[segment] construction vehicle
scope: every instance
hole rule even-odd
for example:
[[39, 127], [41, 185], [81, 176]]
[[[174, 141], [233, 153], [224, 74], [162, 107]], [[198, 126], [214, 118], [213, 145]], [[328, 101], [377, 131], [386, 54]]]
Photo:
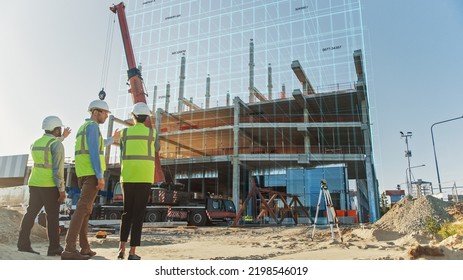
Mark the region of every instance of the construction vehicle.
[[[146, 209], [144, 221], [152, 223], [158, 222], [181, 221], [187, 222], [188, 225], [197, 226], [203, 226], [217, 223], [230, 225], [236, 217], [236, 209], [233, 201], [209, 194], [206, 198], [196, 198], [196, 194], [183, 191], [183, 185], [179, 184], [172, 185], [162, 184], [153, 184]], [[96, 219], [119, 220], [123, 212], [122, 192], [120, 183], [116, 183], [113, 198], [110, 203], [101, 204], [94, 207], [93, 217]]]

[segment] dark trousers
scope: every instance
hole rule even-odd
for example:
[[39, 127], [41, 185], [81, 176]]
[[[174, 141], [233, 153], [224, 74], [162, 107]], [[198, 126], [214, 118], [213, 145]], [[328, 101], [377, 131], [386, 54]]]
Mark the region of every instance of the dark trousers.
[[121, 185], [123, 192], [123, 213], [121, 218], [120, 241], [127, 242], [130, 232], [130, 246], [140, 246], [142, 229], [147, 204], [151, 187], [151, 183], [122, 183]]
[[49, 242], [49, 250], [53, 250], [58, 249], [60, 245], [59, 228], [59, 211], [60, 203], [58, 202], [59, 192], [56, 187], [41, 187], [29, 186], [29, 191], [30, 195], [27, 210], [21, 222], [18, 241], [17, 245], [18, 249], [27, 249], [31, 248], [30, 234], [36, 218], [43, 206], [45, 208], [47, 224], [47, 231]]

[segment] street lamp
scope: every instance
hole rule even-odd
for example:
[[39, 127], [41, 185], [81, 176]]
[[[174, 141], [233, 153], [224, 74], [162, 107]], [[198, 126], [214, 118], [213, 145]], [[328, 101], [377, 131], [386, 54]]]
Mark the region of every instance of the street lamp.
[[[408, 185], [408, 174], [411, 174], [411, 169], [416, 168], [423, 167], [426, 165], [424, 164], [421, 165], [413, 166], [406, 169], [407, 187]], [[414, 182], [410, 181], [410, 185], [412, 185], [412, 183]]]
[[439, 189], [439, 193], [442, 193], [442, 189], [440, 177], [439, 171], [437, 158], [436, 153], [435, 145], [433, 133], [433, 128], [435, 125], [451, 121], [463, 118], [463, 116], [459, 116], [461, 117], [458, 117], [442, 121], [432, 124], [431, 128], [431, 132], [433, 148], [435, 161], [437, 176]]
[[421, 165], [413, 166], [409, 168], [406, 169], [406, 173], [408, 177], [408, 170], [410, 169], [422, 167], [427, 166], [424, 164]]
[[408, 138], [412, 136], [412, 132], [407, 132], [406, 134], [401, 131], [400, 130], [401, 138], [405, 138], [406, 147], [407, 149], [405, 152], [405, 157], [407, 157], [408, 161], [408, 169], [407, 184], [408, 192], [410, 195], [410, 191], [411, 185], [410, 187], [411, 181], [411, 173], [410, 162], [411, 152], [409, 149], [408, 142]]

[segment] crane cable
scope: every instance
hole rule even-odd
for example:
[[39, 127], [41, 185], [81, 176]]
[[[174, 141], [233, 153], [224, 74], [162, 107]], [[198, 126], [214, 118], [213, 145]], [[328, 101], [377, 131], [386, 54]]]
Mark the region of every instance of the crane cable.
[[113, 38], [114, 31], [115, 17], [115, 13], [109, 12], [108, 21], [108, 25], [106, 37], [106, 42], [104, 55], [102, 71], [101, 78], [101, 88], [102, 88], [99, 94], [99, 98], [103, 101], [106, 95], [104, 91], [107, 81], [109, 71], [109, 67], [111, 55]]

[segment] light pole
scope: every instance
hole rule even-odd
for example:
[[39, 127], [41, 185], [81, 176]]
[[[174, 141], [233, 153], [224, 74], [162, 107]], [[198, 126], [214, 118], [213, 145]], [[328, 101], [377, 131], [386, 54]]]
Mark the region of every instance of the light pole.
[[408, 169], [407, 184], [408, 192], [410, 195], [411, 183], [411, 173], [410, 162], [411, 152], [409, 149], [408, 142], [408, 138], [412, 136], [412, 132], [407, 132], [406, 134], [401, 131], [400, 130], [401, 138], [405, 138], [406, 147], [407, 149], [405, 152], [405, 157], [407, 157], [408, 161]]
[[[423, 167], [426, 165], [424, 164], [416, 166], [414, 166], [410, 167], [406, 169], [406, 176], [408, 182], [408, 174], [411, 174], [411, 169], [416, 168]], [[410, 186], [412, 185], [412, 181], [410, 181]], [[411, 175], [410, 178], [411, 180]]]
[[432, 124], [431, 128], [431, 132], [433, 148], [434, 155], [436, 168], [437, 176], [438, 181], [439, 193], [442, 193], [442, 189], [440, 177], [439, 171], [437, 158], [436, 153], [435, 145], [433, 133], [433, 128], [435, 125], [447, 122], [456, 120], [462, 118], [463, 118], [463, 116], [459, 116], [461, 117], [458, 117], [442, 121]]
[[408, 177], [408, 170], [410, 169], [422, 167], [427, 166], [424, 164], [421, 165], [413, 166], [409, 168], [406, 169], [406, 173]]

